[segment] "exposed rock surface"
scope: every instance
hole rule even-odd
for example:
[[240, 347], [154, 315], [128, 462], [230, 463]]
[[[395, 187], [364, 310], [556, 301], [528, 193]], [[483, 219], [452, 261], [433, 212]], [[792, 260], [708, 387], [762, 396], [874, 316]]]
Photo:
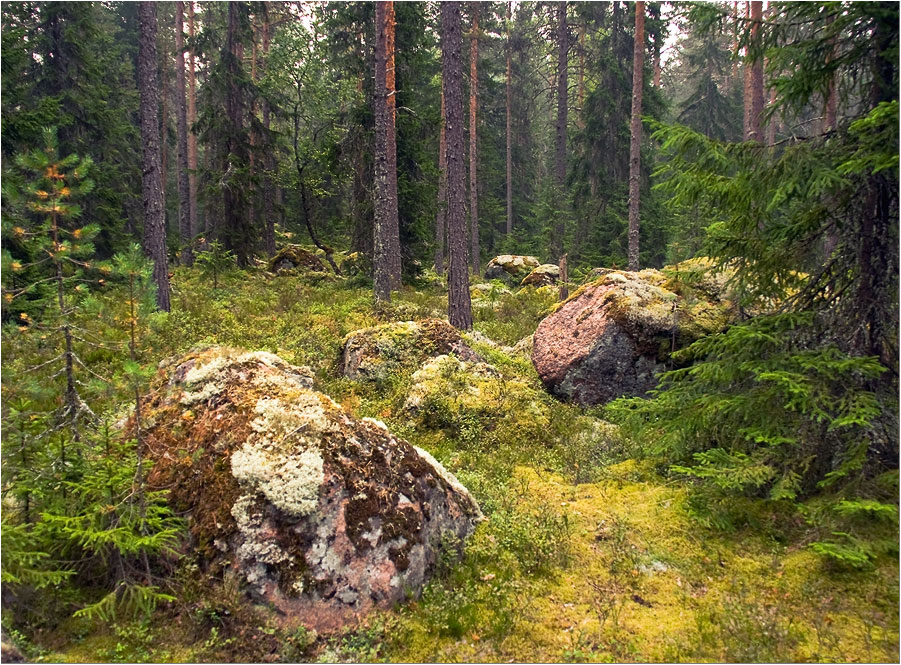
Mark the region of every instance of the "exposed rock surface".
[[355, 331], [347, 335], [344, 340], [341, 362], [343, 374], [352, 380], [384, 381], [387, 377], [405, 366], [415, 367], [428, 357], [451, 353], [464, 360], [482, 360], [467, 344], [456, 329], [444, 320], [430, 318], [420, 321], [408, 321], [391, 323]]
[[316, 254], [308, 250], [296, 245], [288, 245], [280, 250], [269, 260], [268, 269], [271, 272], [275, 272], [295, 270], [303, 270], [321, 272], [328, 270]]
[[557, 283], [560, 276], [560, 269], [558, 265], [550, 264], [542, 264], [531, 271], [521, 282], [521, 286], [549, 286]]
[[538, 326], [533, 340], [532, 361], [545, 387], [555, 395], [586, 405], [605, 403], [620, 396], [642, 395], [656, 386], [658, 373], [665, 368], [672, 350], [684, 347], [702, 336], [721, 330], [729, 324], [732, 313], [731, 303], [699, 290], [690, 289], [666, 272], [649, 269], [638, 272], [606, 271], [592, 282], [583, 286]]
[[484, 275], [486, 279], [501, 279], [510, 283], [518, 283], [534, 269], [540, 265], [539, 260], [533, 256], [511, 255], [500, 255], [490, 260], [486, 267]]
[[420, 589], [437, 561], [439, 542], [462, 542], [482, 516], [468, 491], [428, 453], [394, 437], [381, 422], [355, 419], [327, 396], [310, 389], [310, 375], [273, 355], [213, 348], [187, 355], [163, 368], [147, 405], [146, 443], [154, 459], [151, 485], [168, 489], [173, 508], [187, 516], [193, 540], [192, 547], [213, 574], [233, 570], [252, 595], [267, 602], [288, 620], [320, 631], [335, 629], [375, 607], [385, 607]]

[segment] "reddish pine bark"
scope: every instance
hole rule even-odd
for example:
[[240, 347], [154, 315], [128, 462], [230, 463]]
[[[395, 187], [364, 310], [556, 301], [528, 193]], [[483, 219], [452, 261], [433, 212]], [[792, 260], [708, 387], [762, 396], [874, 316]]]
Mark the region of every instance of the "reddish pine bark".
[[[748, 62], [749, 50], [745, 47], [743, 67], [743, 98], [744, 102], [743, 115], [743, 137], [745, 141], [749, 140], [751, 132], [752, 86], [752, 76], [750, 63]], [[750, 1], [746, 0], [745, 5], [745, 18], [750, 19]]]
[[138, 85], [140, 93], [140, 107], [142, 150], [142, 187], [144, 218], [144, 250], [153, 262], [153, 279], [157, 288], [156, 302], [159, 309], [168, 312], [170, 308], [168, 270], [165, 237], [165, 217], [163, 205], [162, 168], [160, 144], [159, 113], [160, 94], [158, 75], [156, 2], [140, 2], [139, 11], [140, 33], [138, 67]]
[[386, 2], [385, 33], [386, 59], [386, 94], [388, 142], [387, 162], [389, 217], [389, 273], [392, 290], [400, 288], [402, 271], [399, 226], [397, 182], [396, 127], [395, 40], [395, 29], [396, 23], [394, 1]]
[[449, 251], [448, 280], [449, 291], [448, 304], [449, 322], [459, 329], [472, 329], [472, 315], [468, 276], [464, 202], [465, 194], [463, 123], [462, 66], [462, 30], [458, 3], [443, 1], [441, 5], [441, 36], [443, 89], [445, 102], [446, 159], [447, 177], [447, 218]]
[[639, 270], [639, 232], [640, 224], [639, 209], [640, 187], [640, 153], [642, 130], [641, 118], [643, 82], [644, 46], [644, 2], [639, 1], [635, 3], [635, 32], [633, 58], [633, 84], [632, 95], [630, 157], [629, 164], [629, 221], [628, 244], [628, 270]]

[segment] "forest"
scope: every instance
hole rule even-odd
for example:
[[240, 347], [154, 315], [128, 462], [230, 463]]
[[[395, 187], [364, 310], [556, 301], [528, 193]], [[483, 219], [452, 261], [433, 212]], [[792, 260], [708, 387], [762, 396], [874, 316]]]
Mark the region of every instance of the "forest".
[[2, 660], [6, 662], [899, 662], [899, 6], [897, 2], [557, 2], [111, 1], [10, 1], [0, 4], [2, 292]]

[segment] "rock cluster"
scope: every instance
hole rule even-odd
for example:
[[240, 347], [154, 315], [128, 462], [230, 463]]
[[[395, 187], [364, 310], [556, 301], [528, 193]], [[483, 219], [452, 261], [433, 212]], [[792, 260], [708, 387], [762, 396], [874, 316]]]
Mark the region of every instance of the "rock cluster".
[[341, 364], [343, 375], [353, 380], [382, 382], [403, 367], [413, 368], [428, 358], [451, 353], [464, 360], [482, 360], [467, 344], [456, 329], [444, 320], [432, 318], [419, 321], [408, 321], [391, 323], [355, 331], [344, 337]]
[[532, 270], [540, 265], [539, 261], [535, 256], [512, 255], [500, 255], [495, 257], [487, 264], [484, 275], [486, 279], [500, 279], [511, 284], [519, 284]]
[[268, 261], [268, 270], [275, 273], [286, 271], [299, 270], [319, 272], [325, 272], [327, 269], [317, 255], [312, 252], [297, 245], [287, 245], [280, 250]]
[[251, 594], [271, 605], [290, 621], [318, 630], [335, 629], [375, 607], [386, 607], [421, 588], [436, 564], [441, 543], [462, 543], [482, 517], [470, 493], [428, 453], [394, 436], [379, 421], [355, 418], [326, 396], [311, 389], [310, 372], [291, 366], [272, 354], [213, 348], [192, 353], [163, 367], [146, 408], [145, 440], [154, 462], [150, 483], [169, 490], [169, 503], [188, 518], [193, 548], [211, 573], [236, 572]]
[[532, 361], [545, 387], [555, 395], [585, 405], [605, 403], [617, 397], [643, 395], [656, 386], [658, 373], [667, 368], [672, 351], [683, 347], [705, 335], [725, 329], [733, 317], [733, 306], [722, 294], [726, 281], [711, 278], [694, 288], [679, 280], [680, 270], [676, 267], [662, 271], [649, 269], [638, 272], [607, 270], [582, 287], [539, 325], [533, 337]]
[[521, 286], [534, 286], [538, 287], [555, 285], [560, 277], [560, 269], [558, 265], [550, 264], [542, 264], [531, 271], [521, 282]]

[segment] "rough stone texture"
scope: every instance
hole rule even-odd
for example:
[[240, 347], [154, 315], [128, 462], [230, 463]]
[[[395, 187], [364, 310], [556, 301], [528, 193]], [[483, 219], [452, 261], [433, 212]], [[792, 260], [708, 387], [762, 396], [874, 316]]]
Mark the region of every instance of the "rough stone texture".
[[272, 355], [215, 348], [194, 352], [163, 367], [146, 406], [145, 440], [155, 463], [149, 480], [154, 487], [168, 489], [170, 504], [187, 518], [192, 538], [191, 551], [198, 553], [205, 568], [215, 574], [236, 573], [251, 596], [268, 604], [290, 622], [321, 631], [336, 629], [376, 607], [387, 607], [422, 588], [437, 560], [439, 543], [463, 542], [481, 518], [479, 508], [466, 489], [427, 453], [395, 437], [378, 421], [354, 418], [328, 397], [310, 389], [310, 375]]
[[487, 279], [501, 279], [509, 283], [514, 284], [518, 283], [534, 269], [540, 265], [539, 260], [533, 256], [507, 255], [501, 255], [494, 258], [487, 264], [484, 276]]
[[558, 265], [550, 264], [542, 264], [530, 272], [522, 281], [520, 286], [549, 286], [557, 283], [560, 276], [560, 269]]
[[325, 266], [316, 254], [308, 250], [296, 245], [289, 245], [279, 250], [277, 254], [270, 259], [268, 263], [268, 271], [275, 272], [295, 270], [299, 269], [309, 271], [324, 272], [327, 270]]
[[456, 329], [444, 320], [430, 318], [420, 321], [408, 321], [385, 324], [352, 332], [344, 338], [341, 362], [343, 374], [352, 380], [381, 381], [406, 366], [415, 367], [427, 358], [443, 354], [452, 353], [464, 360], [482, 360], [469, 347]]
[[585, 405], [604, 403], [621, 396], [643, 395], [656, 386], [658, 373], [664, 369], [673, 349], [681, 348], [705, 335], [721, 330], [729, 324], [732, 316], [732, 304], [687, 288], [665, 272], [648, 269], [638, 272], [606, 271], [594, 281], [582, 287], [539, 325], [533, 338], [532, 361], [545, 387], [555, 395]]

